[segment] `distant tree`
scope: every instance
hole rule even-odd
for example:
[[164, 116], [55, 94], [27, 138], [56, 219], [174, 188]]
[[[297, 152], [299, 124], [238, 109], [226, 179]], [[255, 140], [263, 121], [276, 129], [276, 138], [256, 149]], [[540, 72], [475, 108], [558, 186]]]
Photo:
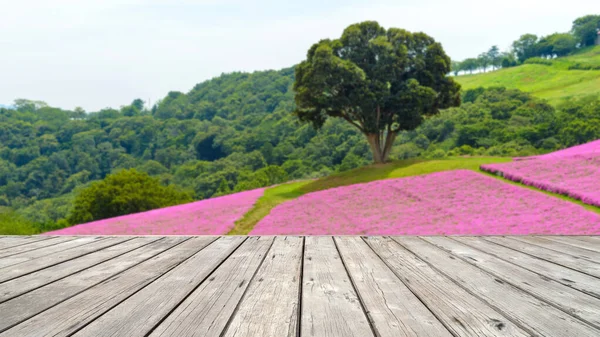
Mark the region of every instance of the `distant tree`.
[[485, 73], [487, 69], [490, 65], [492, 61], [488, 54], [489, 53], [481, 53], [477, 58], [480, 68], [482, 68]]
[[458, 75], [462, 69], [463, 71], [461, 62], [456, 61], [452, 61], [451, 64], [451, 69], [454, 76], [458, 76]]
[[434, 115], [441, 109], [460, 105], [459, 85], [446, 75], [450, 72], [451, 62], [440, 44], [424, 33], [413, 33], [397, 28], [384, 29], [377, 22], [370, 21], [348, 26], [338, 40], [323, 40], [315, 44], [309, 49], [307, 59], [297, 66], [294, 86], [297, 109], [295, 113], [301, 121], [311, 122], [316, 129], [321, 128], [329, 116], [342, 118], [354, 126], [365, 135], [371, 148], [374, 162], [381, 163], [387, 161], [394, 139], [402, 130], [412, 130], [421, 124], [425, 116]]
[[231, 189], [226, 179], [224, 178], [222, 178], [220, 182], [219, 186], [215, 194], [215, 196], [221, 196], [226, 195], [231, 193]]
[[48, 107], [48, 103], [41, 101], [37, 101], [25, 99], [15, 99], [14, 101], [14, 105], [18, 111], [22, 112], [31, 111], [35, 111], [44, 107]]
[[517, 57], [520, 62], [524, 62], [528, 58], [536, 56], [536, 44], [538, 40], [537, 36], [533, 34], [526, 34], [521, 36], [518, 40], [514, 41], [512, 46], [513, 50]]
[[461, 64], [461, 69], [465, 71], [469, 71], [471, 75], [475, 69], [476, 70], [479, 66], [479, 63], [477, 59], [473, 58], [467, 58], [469, 59], [465, 59]]
[[506, 52], [508, 53], [503, 53], [501, 57], [501, 67], [503, 68], [507, 68], [516, 66], [518, 63], [514, 55], [515, 54], [510, 53]]
[[501, 65], [501, 54], [499, 49], [498, 46], [494, 45], [488, 50], [487, 55], [490, 61], [491, 66], [495, 69], [499, 68]]
[[577, 43], [577, 39], [572, 35], [568, 33], [557, 33], [550, 36], [549, 37], [550, 42], [552, 46], [552, 52], [558, 56], [564, 56], [569, 54], [576, 50]]
[[122, 170], [116, 173], [109, 175], [104, 179], [93, 183], [88, 187], [82, 190], [75, 198], [72, 210], [67, 219], [69, 223], [76, 224], [144, 211], [188, 202], [192, 200], [190, 195], [171, 186], [164, 186], [160, 184], [159, 180], [151, 177], [148, 174], [132, 170]]
[[571, 31], [576, 38], [581, 47], [591, 46], [595, 44], [595, 40], [597, 37], [597, 29], [600, 29], [600, 15], [588, 15], [576, 19], [573, 23]]

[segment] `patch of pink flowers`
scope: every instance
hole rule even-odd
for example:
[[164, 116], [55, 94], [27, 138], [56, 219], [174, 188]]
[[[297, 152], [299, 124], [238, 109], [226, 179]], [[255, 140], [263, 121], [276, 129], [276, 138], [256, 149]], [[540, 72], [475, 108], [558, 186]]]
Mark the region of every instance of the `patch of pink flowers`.
[[498, 179], [467, 170], [457, 170], [399, 179], [392, 179], [341, 187], [307, 194], [297, 199], [280, 204], [258, 223], [250, 234], [255, 235], [474, 235], [579, 234], [600, 234], [600, 216], [578, 205], [531, 190], [502, 182]]
[[596, 140], [591, 142], [580, 145], [575, 146], [565, 149], [542, 155], [537, 156], [521, 157], [517, 157], [513, 159], [517, 161], [523, 160], [540, 159], [550, 159], [554, 158], [556, 159], [578, 155], [600, 155], [600, 140]]
[[481, 165], [482, 170], [501, 175], [505, 178], [548, 191], [569, 196], [591, 205], [600, 206], [600, 140], [540, 156], [520, 158], [520, 160], [508, 163]]
[[235, 221], [242, 217], [255, 203], [263, 195], [264, 189], [258, 189], [199, 201], [186, 204], [101, 220], [74, 226], [51, 232], [43, 233], [51, 235], [222, 235], [227, 233], [234, 227]]

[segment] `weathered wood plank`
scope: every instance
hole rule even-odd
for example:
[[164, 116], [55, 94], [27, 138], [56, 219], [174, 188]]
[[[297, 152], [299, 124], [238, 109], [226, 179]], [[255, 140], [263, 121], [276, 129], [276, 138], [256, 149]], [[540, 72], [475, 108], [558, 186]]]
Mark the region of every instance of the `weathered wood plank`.
[[404, 247], [432, 265], [441, 272], [454, 280], [474, 294], [501, 311], [514, 322], [538, 335], [559, 337], [584, 336], [592, 337], [600, 335], [600, 330], [594, 328], [589, 325], [542, 301], [519, 289], [508, 284], [502, 279], [493, 276], [472, 265], [465, 262], [432, 245], [417, 237], [397, 237], [393, 239]]
[[501, 259], [539, 274], [540, 276], [549, 278], [564, 285], [581, 291], [595, 297], [600, 298], [600, 280], [592, 276], [578, 272], [548, 261], [534, 257], [488, 241], [481, 237], [453, 237], [453, 239]]
[[31, 251], [53, 245], [62, 242], [77, 239], [74, 237], [67, 238], [55, 237], [51, 237], [44, 240], [31, 240], [31, 242], [12, 247], [9, 249], [4, 249], [0, 250], [0, 258], [8, 257], [9, 256]]
[[75, 334], [75, 336], [145, 336], [201, 283], [222, 262], [244, 241], [244, 237], [223, 237], [208, 246], [114, 308]]
[[57, 238], [52, 236], [2, 236], [0, 239], [0, 250], [2, 250], [28, 244], [39, 241], [47, 240], [53, 238]]
[[46, 268], [30, 274], [16, 278], [0, 284], [0, 303], [1, 303], [17, 296], [45, 285], [101, 263], [160, 239], [160, 237], [142, 237], [138, 238], [134, 238], [84, 256]]
[[600, 329], [600, 299], [593, 297], [574, 289], [565, 286], [551, 279], [543, 277], [530, 271], [500, 259], [448, 238], [440, 237], [428, 237], [422, 238], [453, 255], [461, 258], [465, 261], [484, 270], [514, 286], [524, 290], [566, 312], [593, 325]]
[[386, 265], [360, 237], [336, 237], [335, 240], [345, 265], [361, 300], [379, 336], [383, 337], [408, 336], [429, 336], [433, 337], [452, 336], [449, 332], [441, 323]]
[[574, 256], [578, 258], [587, 260], [596, 264], [600, 261], [600, 252], [598, 252], [591, 250], [571, 245], [567, 243], [561, 241], [557, 241], [549, 240], [539, 237], [529, 237], [517, 236], [513, 239], [548, 249], [553, 250], [559, 253], [568, 254]]
[[[43, 256], [27, 261], [16, 264], [0, 269], [0, 282], [4, 282], [23, 275], [56, 265], [57, 264], [103, 249], [130, 239], [125, 237], [99, 238], [88, 237], [90, 238], [82, 238], [63, 243], [75, 245], [67, 249], [59, 251], [53, 254], [47, 256]], [[79, 240], [84, 240], [86, 241], [74, 242]], [[9, 257], [5, 259], [10, 259], [13, 257]], [[44, 248], [41, 250], [47, 250]], [[46, 248], [51, 249], [52, 247]]]
[[385, 262], [390, 268], [404, 283], [455, 336], [471, 336], [475, 337], [484, 336], [494, 337], [503, 336], [530, 336], [530, 334], [520, 328], [480, 299], [474, 296], [432, 268], [425, 262], [399, 245], [390, 238], [374, 237], [368, 237], [364, 239]]
[[274, 239], [273, 237], [250, 237], [204, 282], [163, 321], [149, 336], [220, 336], [227, 324], [254, 275], [265, 257]]
[[541, 238], [545, 239], [566, 244], [577, 247], [586, 249], [597, 252], [600, 252], [600, 241], [593, 242], [593, 241], [582, 239], [581, 237], [563, 236], [544, 236]]
[[317, 336], [321, 337], [336, 336], [344, 337], [356, 336], [365, 337], [374, 335], [367, 318], [363, 310], [333, 241], [332, 237], [305, 237], [305, 248], [302, 293], [301, 336]]
[[[171, 259], [173, 255], [190, 253], [190, 249], [196, 250], [197, 244], [182, 246], [189, 238], [175, 237], [169, 237], [152, 243], [117, 258], [63, 279], [8, 301], [0, 304], [0, 312], [4, 313], [3, 318], [0, 322], [0, 332], [23, 321], [26, 322], [6, 332], [1, 336], [24, 336], [35, 331], [36, 335], [52, 334], [56, 330], [63, 332], [64, 327], [76, 323], [79, 319], [87, 321], [116, 300], [120, 300], [122, 294], [113, 294], [121, 289], [124, 294], [123, 286], [129, 285], [132, 291], [137, 286], [142, 286], [147, 283], [147, 279], [155, 275], [154, 268], [161, 272], [163, 267], [160, 263], [172, 264]], [[74, 322], [68, 323], [69, 315], [73, 315]], [[36, 315], [37, 320], [24, 321]]]
[[559, 252], [521, 241], [508, 237], [490, 237], [485, 239], [487, 240], [524, 253], [567, 267], [596, 277], [600, 277], [600, 264], [596, 263], [571, 255], [566, 252]]
[[[0, 258], [0, 269], [13, 265], [25, 262], [41, 257], [47, 256], [64, 250], [95, 241], [105, 239], [98, 237], [90, 237], [80, 238], [68, 237], [59, 237], [52, 239], [52, 244], [40, 249], [21, 253]], [[2, 251], [6, 253], [21, 247], [21, 246]], [[48, 240], [44, 240], [43, 242]]]
[[299, 323], [299, 290], [301, 282], [301, 272], [303, 249], [303, 237], [276, 237], [272, 247], [256, 275], [253, 282], [249, 285], [246, 293], [223, 337], [250, 337], [254, 336], [269, 337], [296, 337]]

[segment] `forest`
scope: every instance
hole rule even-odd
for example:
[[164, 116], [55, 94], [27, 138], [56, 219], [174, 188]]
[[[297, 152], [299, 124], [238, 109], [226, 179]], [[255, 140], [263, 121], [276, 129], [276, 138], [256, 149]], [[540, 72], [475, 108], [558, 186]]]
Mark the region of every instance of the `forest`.
[[[89, 113], [80, 108], [66, 110], [52, 107], [43, 102], [19, 99], [10, 107], [0, 107], [0, 227], [35, 225], [41, 231], [131, 212], [122, 205], [133, 202], [126, 199], [117, 205], [101, 204], [103, 212], [80, 211], [93, 200], [107, 200], [107, 194], [115, 193], [124, 179], [135, 181], [141, 188], [130, 191], [133, 200], [144, 201], [141, 210], [197, 200], [273, 185], [292, 180], [316, 178], [370, 164], [374, 158], [365, 137], [343, 119], [328, 119], [318, 132], [310, 124], [300, 122], [294, 114], [294, 67], [279, 70], [228, 73], [198, 84], [189, 93], [171, 92], [149, 109], [140, 98], [118, 109], [107, 108]], [[414, 158], [440, 159], [451, 156], [521, 156], [544, 153], [600, 138], [600, 101], [597, 96], [565, 101], [555, 105], [515, 89], [492, 87], [462, 91], [462, 104], [425, 119], [417, 129], [400, 132], [393, 142], [389, 156], [391, 160]], [[100, 181], [108, 187], [100, 192]], [[165, 201], [164, 195], [173, 196]]]

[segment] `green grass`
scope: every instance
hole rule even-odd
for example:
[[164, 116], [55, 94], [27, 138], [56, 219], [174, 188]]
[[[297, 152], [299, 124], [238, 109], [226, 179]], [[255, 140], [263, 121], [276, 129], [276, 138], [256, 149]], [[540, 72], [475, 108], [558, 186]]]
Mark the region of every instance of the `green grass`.
[[538, 97], [546, 99], [553, 104], [557, 104], [566, 99], [577, 98], [600, 94], [600, 70], [568, 70], [568, 66], [576, 63], [600, 66], [600, 46], [592, 48], [588, 48], [574, 55], [553, 60], [551, 65], [526, 64], [516, 67], [503, 69], [481, 74], [457, 76], [456, 80], [466, 89], [480, 87], [503, 86], [509, 88], [514, 88], [529, 92]]
[[479, 171], [479, 165], [486, 164], [512, 161], [510, 158], [498, 157], [461, 157], [436, 160], [413, 159], [393, 162], [385, 164], [367, 166], [315, 180], [295, 182], [281, 185], [266, 189], [264, 194], [257, 202], [252, 209], [236, 222], [235, 227], [228, 234], [233, 235], [247, 235], [260, 220], [264, 217], [276, 206], [286, 201], [294, 199], [304, 194], [331, 188], [384, 179], [406, 177], [450, 170], [465, 169]]

